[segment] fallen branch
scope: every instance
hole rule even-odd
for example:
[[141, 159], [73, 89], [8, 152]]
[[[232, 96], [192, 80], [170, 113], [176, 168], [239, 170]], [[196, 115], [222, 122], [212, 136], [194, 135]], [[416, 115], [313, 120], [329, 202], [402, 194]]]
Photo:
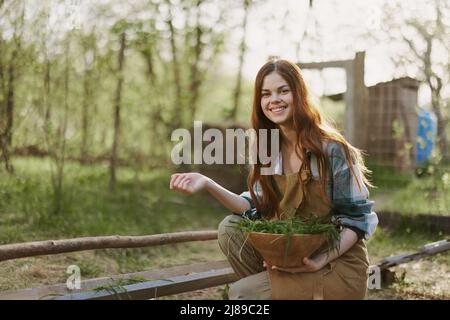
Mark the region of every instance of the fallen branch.
[[209, 230], [207, 231], [195, 231], [172, 233], [160, 234], [144, 236], [121, 236], [117, 235], [113, 236], [89, 237], [60, 240], [52, 240], [22, 243], [10, 244], [0, 246], [0, 261], [36, 256], [88, 250], [115, 248], [130, 248], [145, 247], [168, 244], [193, 241], [204, 241], [217, 239], [217, 230]]
[[450, 240], [442, 240], [437, 242], [427, 244], [422, 247], [418, 252], [402, 254], [391, 257], [386, 258], [381, 261], [377, 265], [381, 270], [386, 269], [402, 264], [415, 260], [418, 260], [424, 257], [433, 255], [438, 253], [443, 252], [450, 250]]

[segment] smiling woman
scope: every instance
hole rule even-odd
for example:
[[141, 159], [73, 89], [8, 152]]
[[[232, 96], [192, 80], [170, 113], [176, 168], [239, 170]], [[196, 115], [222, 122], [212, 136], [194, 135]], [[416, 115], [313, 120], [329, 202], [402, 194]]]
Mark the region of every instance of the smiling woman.
[[[218, 235], [219, 245], [236, 273], [241, 279], [230, 286], [229, 297], [233, 299], [364, 299], [367, 287], [368, 254], [364, 240], [372, 236], [378, 223], [377, 215], [372, 210], [373, 202], [368, 199], [368, 181], [365, 176], [366, 170], [360, 151], [348, 143], [338, 131], [324, 120], [321, 114], [309, 101], [307, 89], [300, 70], [295, 64], [285, 60], [273, 60], [266, 63], [258, 72], [255, 82], [252, 115], [252, 126], [255, 131], [278, 129], [280, 133], [279, 155], [276, 159], [273, 174], [262, 174], [267, 165], [259, 159], [252, 167], [248, 180], [249, 191], [237, 195], [227, 190], [208, 178], [198, 173], [174, 174], [170, 182], [171, 189], [190, 194], [206, 189], [234, 214], [228, 216], [220, 223]], [[319, 217], [323, 223], [333, 223], [338, 235], [338, 250], [320, 250], [302, 259], [303, 264], [295, 268], [270, 265], [248, 241], [245, 233], [235, 225], [244, 219], [282, 220], [294, 218], [309, 219], [313, 216]], [[272, 140], [259, 141], [257, 136], [256, 148], [272, 149], [265, 144]]]

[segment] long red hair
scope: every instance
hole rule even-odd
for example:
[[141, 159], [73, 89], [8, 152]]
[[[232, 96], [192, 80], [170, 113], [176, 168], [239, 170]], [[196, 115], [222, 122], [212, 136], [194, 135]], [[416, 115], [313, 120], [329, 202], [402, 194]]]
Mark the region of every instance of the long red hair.
[[[334, 141], [339, 143], [343, 146], [351, 172], [354, 176], [352, 161], [356, 161], [362, 173], [363, 183], [371, 187], [366, 175], [370, 172], [364, 164], [361, 151], [349, 144], [333, 125], [322, 116], [319, 110], [311, 104], [307, 88], [299, 67], [294, 63], [281, 59], [268, 61], [259, 71], [255, 79], [252, 113], [251, 120], [252, 126], [258, 133], [260, 129], [268, 129], [268, 143], [267, 150], [271, 150], [270, 145], [270, 129], [280, 128], [265, 116], [261, 106], [262, 87], [265, 76], [276, 71], [288, 84], [293, 95], [293, 116], [292, 123], [297, 135], [295, 146], [295, 151], [302, 162], [302, 168], [311, 169], [306, 157], [306, 151], [310, 150], [317, 158], [318, 170], [323, 189], [323, 195], [326, 196], [325, 192], [326, 188], [330, 163], [321, 143]], [[261, 175], [261, 169], [262, 165], [258, 158], [257, 163], [252, 167], [248, 180], [249, 191], [257, 209], [266, 220], [280, 215], [279, 200], [268, 175]], [[257, 198], [254, 189], [256, 182], [260, 184], [262, 191], [261, 201]], [[259, 156], [259, 141], [256, 141], [256, 146]], [[280, 134], [280, 148], [284, 139]], [[257, 140], [259, 135], [256, 135]]]

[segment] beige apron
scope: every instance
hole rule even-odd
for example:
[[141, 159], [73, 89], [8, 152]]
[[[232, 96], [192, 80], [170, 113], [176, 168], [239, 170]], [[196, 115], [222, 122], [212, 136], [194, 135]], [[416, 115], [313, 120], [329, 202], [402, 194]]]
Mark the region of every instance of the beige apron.
[[[367, 250], [364, 242], [360, 239], [352, 248], [320, 270], [313, 272], [290, 273], [276, 270], [268, 269], [272, 292], [272, 299], [365, 299], [367, 287], [367, 271], [369, 264]], [[312, 178], [310, 171], [302, 166], [298, 173], [286, 175], [272, 175], [272, 182], [279, 192], [281, 197], [280, 206], [281, 212], [287, 212], [300, 218], [305, 218], [313, 214], [326, 220], [331, 219], [331, 204], [323, 195], [321, 182]], [[285, 219], [292, 218], [288, 214], [278, 218]], [[303, 193], [301, 180], [305, 185], [305, 197]]]

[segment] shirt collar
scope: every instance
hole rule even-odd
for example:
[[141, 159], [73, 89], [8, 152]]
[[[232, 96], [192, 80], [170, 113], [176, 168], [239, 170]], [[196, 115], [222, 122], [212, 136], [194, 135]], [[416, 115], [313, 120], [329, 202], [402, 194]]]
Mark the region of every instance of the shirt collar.
[[[276, 158], [275, 165], [273, 171], [273, 173], [277, 175], [282, 175], [283, 173], [282, 158], [282, 154], [280, 151], [278, 154], [277, 160]], [[307, 149], [306, 152], [306, 153], [309, 157], [312, 153], [311, 150]]]

